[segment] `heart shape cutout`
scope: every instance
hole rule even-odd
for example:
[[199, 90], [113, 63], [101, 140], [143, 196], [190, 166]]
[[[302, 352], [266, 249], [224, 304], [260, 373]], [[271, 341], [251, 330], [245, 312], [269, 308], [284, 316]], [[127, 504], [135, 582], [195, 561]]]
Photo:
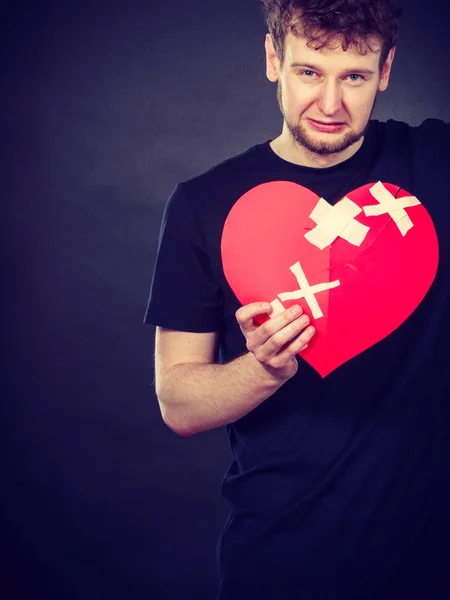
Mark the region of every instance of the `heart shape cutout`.
[[[306, 349], [299, 353], [323, 378], [344, 363], [388, 336], [408, 318], [422, 301], [435, 278], [439, 259], [438, 239], [431, 217], [423, 205], [408, 192], [390, 183], [370, 183], [350, 192], [332, 207], [308, 188], [289, 181], [276, 181], [262, 184], [246, 192], [233, 206], [225, 222], [221, 242], [221, 250], [224, 274], [235, 295], [243, 305], [258, 301], [270, 301], [283, 310], [298, 302], [309, 316], [317, 332]], [[391, 201], [389, 213], [376, 197], [375, 189]], [[269, 318], [265, 315], [257, 320], [262, 323]], [[349, 210], [359, 213], [352, 217], [347, 214]]]

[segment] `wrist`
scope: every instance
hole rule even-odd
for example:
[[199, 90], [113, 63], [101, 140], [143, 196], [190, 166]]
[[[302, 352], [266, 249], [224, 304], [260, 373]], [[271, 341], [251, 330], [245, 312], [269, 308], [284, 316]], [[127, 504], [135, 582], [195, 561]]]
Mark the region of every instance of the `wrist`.
[[294, 362], [287, 368], [278, 369], [270, 366], [259, 361], [251, 351], [246, 356], [249, 364], [253, 370], [255, 377], [273, 392], [275, 391], [295, 375], [298, 365], [295, 357], [293, 360]]

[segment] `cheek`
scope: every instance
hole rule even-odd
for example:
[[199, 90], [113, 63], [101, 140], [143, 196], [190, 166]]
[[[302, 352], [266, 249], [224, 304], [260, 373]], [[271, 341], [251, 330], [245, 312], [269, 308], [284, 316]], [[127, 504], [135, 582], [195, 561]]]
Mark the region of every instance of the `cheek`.
[[310, 88], [301, 85], [298, 80], [290, 81], [283, 82], [283, 105], [287, 113], [294, 110], [297, 114], [299, 110], [304, 110], [313, 100], [313, 94]]
[[351, 109], [352, 115], [354, 120], [361, 121], [366, 120], [369, 116], [373, 106], [374, 98], [371, 94], [363, 98], [359, 98], [351, 103]]
[[372, 107], [375, 100], [376, 92], [371, 86], [369, 89], [365, 89], [355, 90], [355, 94], [349, 99], [352, 104], [359, 112], [364, 113], [370, 113]]

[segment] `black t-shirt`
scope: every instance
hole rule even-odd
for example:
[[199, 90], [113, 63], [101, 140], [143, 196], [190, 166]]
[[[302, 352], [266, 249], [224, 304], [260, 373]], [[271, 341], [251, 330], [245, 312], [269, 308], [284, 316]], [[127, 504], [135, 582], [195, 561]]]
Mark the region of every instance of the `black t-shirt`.
[[[260, 226], [269, 228], [259, 239], [273, 253], [286, 242], [282, 227], [274, 230], [266, 212], [277, 215], [277, 192], [281, 212], [284, 200], [282, 192], [297, 184], [299, 207], [305, 198], [325, 201], [325, 213], [346, 199], [355, 207], [354, 191], [368, 185], [379, 212], [371, 216], [360, 212], [337, 230], [338, 215], [326, 221], [324, 212], [308, 222], [307, 232], [327, 223], [323, 253], [341, 247], [340, 260], [345, 260], [347, 246], [355, 259], [335, 267], [359, 281], [347, 304], [343, 280], [331, 273], [326, 281], [335, 280], [336, 289], [325, 290], [328, 309], [337, 297], [348, 325], [327, 323], [330, 343], [323, 351], [339, 353], [341, 346], [351, 346], [371, 326], [374, 337], [370, 345], [323, 372], [303, 355], [296, 375], [252, 412], [226, 427], [233, 457], [221, 489], [231, 511], [217, 544], [221, 599], [264, 598], [344, 599], [417, 597], [450, 599], [450, 582], [443, 582], [450, 563], [450, 195], [447, 178], [450, 173], [450, 124], [430, 118], [417, 127], [391, 120], [386, 123], [371, 120], [362, 146], [351, 158], [335, 166], [321, 169], [295, 165], [276, 156], [267, 141], [176, 187], [166, 207], [145, 322], [171, 329], [193, 332], [219, 332], [221, 361], [229, 361], [246, 352], [245, 341], [234, 316], [240, 306], [231, 268], [224, 266], [224, 255], [229, 251], [246, 263], [253, 252], [254, 264], [264, 285], [264, 264], [258, 266], [258, 240], [253, 234]], [[232, 228], [225, 232], [234, 211], [250, 198], [266, 217], [243, 211], [245, 221], [234, 241]], [[374, 271], [367, 270], [388, 233], [397, 239]], [[326, 297], [315, 294], [299, 301], [310, 315], [314, 299]], [[393, 314], [403, 314], [399, 322], [386, 333], [383, 328]], [[427, 278], [413, 304], [409, 300], [419, 279]], [[402, 241], [410, 244], [408, 254], [398, 261]], [[305, 271], [309, 258], [308, 251], [298, 259]], [[398, 201], [404, 209], [393, 211], [392, 202]], [[369, 296], [358, 293], [367, 286], [371, 289]], [[305, 236], [305, 228], [299, 227], [298, 236]], [[384, 271], [395, 278], [384, 281]], [[274, 301], [271, 296], [253, 300]]]

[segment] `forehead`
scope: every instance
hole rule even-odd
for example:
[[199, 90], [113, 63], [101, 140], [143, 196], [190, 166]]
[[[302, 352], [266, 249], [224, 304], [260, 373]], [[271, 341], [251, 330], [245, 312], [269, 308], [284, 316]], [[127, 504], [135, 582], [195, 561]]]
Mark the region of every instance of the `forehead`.
[[342, 45], [343, 39], [338, 36], [329, 39], [328, 43], [321, 48], [316, 49], [313, 41], [308, 46], [308, 41], [303, 37], [295, 35], [291, 32], [288, 32], [285, 39], [285, 63], [289, 64], [314, 61], [317, 64], [321, 64], [324, 68], [338, 66], [347, 66], [351, 65], [368, 68], [377, 66], [380, 58], [381, 42], [375, 37], [368, 38], [369, 46], [362, 40], [359, 45], [350, 45], [345, 51]]

